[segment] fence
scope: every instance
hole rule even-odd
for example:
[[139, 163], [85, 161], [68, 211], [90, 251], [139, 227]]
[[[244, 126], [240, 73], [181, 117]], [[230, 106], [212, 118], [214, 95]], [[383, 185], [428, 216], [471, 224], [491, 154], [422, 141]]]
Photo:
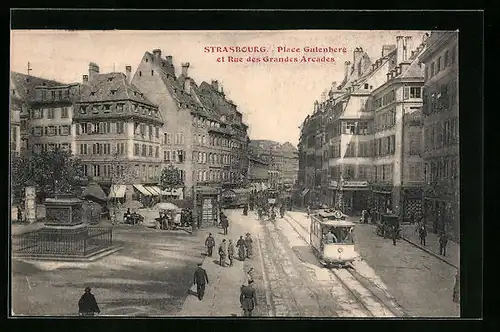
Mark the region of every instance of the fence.
[[67, 230], [49, 229], [44, 229], [12, 236], [12, 249], [13, 253], [21, 254], [40, 255], [86, 256], [108, 247], [112, 246], [112, 232], [111, 228], [94, 227], [88, 227], [85, 229], [71, 231]]

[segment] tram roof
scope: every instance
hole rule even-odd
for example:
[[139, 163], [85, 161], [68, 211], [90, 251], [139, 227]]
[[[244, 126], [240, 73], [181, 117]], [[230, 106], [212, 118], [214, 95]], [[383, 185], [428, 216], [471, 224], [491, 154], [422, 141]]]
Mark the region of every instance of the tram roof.
[[326, 226], [345, 227], [354, 227], [356, 224], [354, 222], [343, 220], [335, 219], [337, 220], [326, 219], [320, 218], [316, 218], [317, 221]]

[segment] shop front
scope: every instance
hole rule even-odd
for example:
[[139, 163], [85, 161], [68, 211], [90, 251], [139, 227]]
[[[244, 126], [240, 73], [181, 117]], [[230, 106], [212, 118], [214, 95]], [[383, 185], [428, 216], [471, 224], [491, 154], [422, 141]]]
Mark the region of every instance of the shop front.
[[407, 222], [414, 221], [418, 221], [422, 219], [423, 213], [422, 200], [423, 202], [422, 196], [423, 194], [421, 188], [403, 188], [402, 193], [402, 213], [403, 221]]
[[342, 187], [342, 191], [344, 211], [343, 212], [349, 215], [361, 215], [362, 211], [368, 208], [370, 203], [369, 195], [370, 197], [369, 185], [367, 181], [343, 181]]
[[386, 185], [372, 185], [371, 191], [372, 195], [372, 205], [371, 209], [372, 219], [373, 222], [380, 222], [383, 216], [389, 212], [387, 211], [392, 212], [393, 199], [392, 194], [392, 186]]

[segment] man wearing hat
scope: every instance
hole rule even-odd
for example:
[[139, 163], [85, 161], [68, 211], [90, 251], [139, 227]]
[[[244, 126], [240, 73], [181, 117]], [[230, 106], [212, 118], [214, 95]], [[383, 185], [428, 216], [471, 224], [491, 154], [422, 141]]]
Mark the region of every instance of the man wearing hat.
[[208, 257], [212, 257], [213, 247], [215, 247], [215, 241], [211, 233], [210, 232], [207, 238], [206, 237], [205, 245], [207, 248], [207, 255]]
[[94, 316], [94, 313], [100, 313], [100, 310], [94, 296], [91, 292], [91, 288], [90, 287], [86, 287], [83, 294], [78, 303], [79, 309], [79, 315], [84, 316]]
[[250, 233], [246, 233], [245, 241], [246, 253], [246, 258], [252, 258], [253, 252], [253, 245], [252, 247], [253, 242], [252, 237], [251, 239]]
[[195, 272], [194, 274], [194, 278], [193, 285], [194, 283], [197, 287], [197, 295], [200, 301], [202, 300], [204, 295], [205, 289], [205, 285], [209, 283], [207, 274], [205, 269], [202, 268], [202, 263], [197, 263], [198, 267]]
[[257, 304], [255, 291], [252, 286], [253, 282], [253, 280], [249, 280], [247, 285], [242, 285], [240, 289], [241, 293], [240, 294], [240, 301], [242, 308], [244, 311], [244, 316], [250, 317], [252, 316], [252, 312]]

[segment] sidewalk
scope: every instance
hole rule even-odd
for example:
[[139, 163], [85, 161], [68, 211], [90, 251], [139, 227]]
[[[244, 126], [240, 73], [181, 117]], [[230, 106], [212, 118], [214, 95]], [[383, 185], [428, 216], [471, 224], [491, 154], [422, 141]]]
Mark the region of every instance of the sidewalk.
[[426, 247], [420, 245], [420, 240], [419, 235], [416, 231], [416, 225], [402, 224], [402, 238], [408, 242], [432, 255], [441, 260], [458, 269], [459, 269], [460, 265], [460, 245], [453, 241], [449, 240], [446, 249], [446, 256], [439, 255], [439, 244], [438, 235], [430, 232], [428, 232], [426, 239]]
[[[222, 235], [222, 229], [216, 228], [203, 229], [198, 231], [206, 233], [205, 238], [210, 232], [214, 236], [216, 244], [214, 248], [212, 257], [206, 257], [203, 262], [203, 267], [207, 272], [209, 283], [206, 287], [204, 298], [201, 302], [196, 296], [196, 287], [194, 284], [190, 290], [190, 294], [185, 301], [177, 316], [217, 316], [221, 317], [242, 316], [242, 309], [239, 301], [240, 291], [240, 286], [248, 281], [244, 268], [244, 263], [237, 259], [237, 253], [236, 242], [240, 235], [244, 235], [247, 231], [236, 222], [232, 222], [230, 218], [230, 225], [227, 236]], [[228, 241], [232, 238], [235, 248], [235, 256], [232, 267], [223, 267], [219, 266], [218, 247], [224, 238]], [[193, 266], [193, 275], [196, 268]]]

